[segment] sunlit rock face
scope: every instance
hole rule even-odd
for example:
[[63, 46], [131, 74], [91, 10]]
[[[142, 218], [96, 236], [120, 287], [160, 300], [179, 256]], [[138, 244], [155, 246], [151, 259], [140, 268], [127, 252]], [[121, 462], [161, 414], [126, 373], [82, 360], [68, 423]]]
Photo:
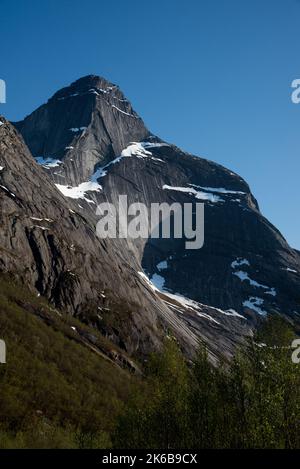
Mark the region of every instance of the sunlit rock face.
[[[24, 270], [21, 277], [44, 295], [87, 322], [100, 303], [103, 289], [113, 316], [121, 316], [112, 326], [107, 319], [95, 321], [95, 325], [132, 353], [145, 353], [160, 346], [164, 335], [170, 331], [177, 337], [187, 354], [192, 354], [200, 339], [209, 345], [211, 359], [215, 361], [221, 356], [231, 357], [235, 348], [268, 314], [283, 314], [298, 323], [300, 312], [300, 254], [290, 247], [277, 229], [264, 218], [246, 182], [235, 173], [213, 162], [189, 154], [153, 135], [146, 127], [118, 87], [99, 77], [87, 76], [59, 91], [43, 105], [15, 126], [22, 135], [29, 149], [23, 143], [11, 125], [5, 121], [0, 128], [0, 166], [2, 221], [2, 240], [1, 263], [3, 269], [20, 272], [20, 264], [12, 254], [14, 249], [23, 260]], [[100, 239], [96, 237], [97, 205], [102, 202], [111, 202], [118, 208], [119, 195], [127, 195], [128, 205], [140, 201], [150, 210], [152, 203], [191, 203], [195, 211], [197, 203], [204, 203], [204, 246], [200, 249], [186, 249], [185, 239], [152, 239]], [[122, 303], [128, 305], [125, 316], [119, 307]]]

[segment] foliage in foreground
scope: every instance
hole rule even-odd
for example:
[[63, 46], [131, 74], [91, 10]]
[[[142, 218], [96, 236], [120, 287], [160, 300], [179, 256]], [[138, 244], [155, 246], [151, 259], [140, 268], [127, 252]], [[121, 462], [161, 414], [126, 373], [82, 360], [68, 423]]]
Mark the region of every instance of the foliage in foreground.
[[[0, 448], [106, 448], [111, 446], [110, 436], [117, 416], [125, 402], [133, 379], [129, 374], [72, 339], [73, 332], [67, 316], [56, 316], [59, 320], [55, 328], [46, 324], [43, 320], [29, 312], [19, 304], [18, 299], [26, 300], [26, 304], [33, 305], [38, 309], [46, 306], [40, 300], [28, 292], [16, 289], [15, 285], [0, 277], [0, 338], [5, 338], [7, 349], [7, 363], [0, 365]], [[58, 315], [54, 310], [52, 315]]]
[[144, 389], [134, 392], [126, 409], [119, 419], [114, 438], [115, 447], [130, 448], [300, 448], [300, 366], [292, 363], [290, 346], [294, 337], [288, 325], [282, 320], [276, 317], [267, 321], [254, 339], [236, 357], [230, 366], [214, 368], [209, 364], [205, 349], [200, 349], [193, 367], [189, 368], [174, 342], [169, 340], [166, 344], [164, 353], [151, 357]]
[[41, 301], [0, 278], [0, 337], [5, 338], [7, 345], [7, 365], [0, 365], [0, 448], [195, 448], [300, 448], [300, 366], [292, 363], [290, 346], [294, 337], [287, 323], [276, 317], [267, 321], [254, 339], [238, 353], [232, 364], [215, 368], [210, 365], [205, 348], [200, 348], [193, 364], [188, 364], [174, 341], [167, 338], [163, 352], [150, 356], [143, 380], [136, 379], [75, 341], [68, 334], [70, 327], [69, 319], [62, 317], [55, 327], [47, 324], [20, 305], [19, 298], [39, 308]]

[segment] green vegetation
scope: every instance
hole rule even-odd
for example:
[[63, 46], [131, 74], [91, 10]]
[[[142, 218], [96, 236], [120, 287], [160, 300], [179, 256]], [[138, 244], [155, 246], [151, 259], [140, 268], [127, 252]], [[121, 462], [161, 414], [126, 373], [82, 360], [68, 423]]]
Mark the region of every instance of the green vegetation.
[[[128, 395], [133, 379], [129, 374], [76, 341], [76, 334], [69, 325], [77, 325], [76, 320], [67, 316], [60, 317], [56, 311], [46, 306], [43, 300], [35, 297], [21, 288], [16, 288], [15, 283], [1, 277], [0, 282], [0, 337], [5, 340], [7, 348], [7, 363], [0, 366], [0, 448], [42, 448], [47, 447], [72, 448], [111, 447], [110, 437], [116, 417]], [[47, 325], [41, 318], [28, 311], [31, 309], [51, 314], [51, 325]], [[20, 297], [26, 303], [26, 307], [18, 305]]]
[[209, 364], [205, 349], [200, 349], [192, 368], [187, 366], [174, 342], [167, 340], [164, 353], [151, 358], [143, 390], [136, 391], [124, 412], [119, 418], [114, 438], [114, 447], [131, 448], [260, 448], [300, 448], [300, 366], [292, 363], [290, 346], [294, 336], [288, 325], [282, 320], [276, 317], [267, 321], [254, 339], [236, 357], [230, 366], [214, 368]]
[[[222, 364], [217, 368], [210, 366], [205, 348], [200, 348], [193, 364], [187, 363], [174, 340], [167, 337], [163, 352], [150, 355], [142, 378], [135, 377], [79, 341], [72, 327], [88, 329], [75, 319], [54, 310], [42, 299], [33, 295], [2, 276], [0, 280], [0, 338], [5, 339], [7, 346], [7, 365], [0, 365], [0, 448], [192, 448], [300, 448], [300, 365], [292, 364], [290, 344], [295, 336], [287, 323], [276, 317], [266, 321], [253, 340], [240, 350], [231, 364]], [[89, 329], [95, 336], [102, 351], [109, 350], [111, 344], [97, 332]]]

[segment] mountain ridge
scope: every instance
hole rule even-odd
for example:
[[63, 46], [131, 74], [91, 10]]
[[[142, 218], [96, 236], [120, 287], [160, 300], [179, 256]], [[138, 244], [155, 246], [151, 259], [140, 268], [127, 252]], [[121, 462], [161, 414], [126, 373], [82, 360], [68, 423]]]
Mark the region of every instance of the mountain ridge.
[[[95, 256], [95, 245], [100, 246], [101, 255], [96, 254], [94, 272], [98, 275], [99, 283], [110, 282], [115, 285], [114, 292], [121, 302], [130, 297], [131, 304], [137, 304], [134, 323], [127, 319], [113, 331], [106, 326], [101, 325], [132, 354], [138, 351], [146, 354], [161, 343], [162, 338], [170, 329], [190, 357], [199, 340], [208, 345], [212, 362], [222, 357], [231, 358], [236, 348], [268, 314], [281, 314], [292, 322], [299, 322], [300, 253], [290, 248], [281, 234], [260, 212], [258, 204], [245, 180], [235, 173], [214, 162], [189, 154], [153, 135], [145, 126], [119, 88], [98, 76], [87, 76], [56, 92], [47, 102], [22, 121], [14, 124], [23, 137], [40, 168], [38, 179], [42, 180], [44, 175], [51, 187], [50, 192], [60, 190], [60, 204], [69, 206], [89, 227], [91, 241], [90, 250]], [[151, 203], [205, 203], [205, 242], [203, 248], [195, 252], [184, 250], [184, 240], [173, 239], [103, 240], [96, 239], [95, 228], [97, 223], [96, 206], [102, 202], [110, 202], [117, 206], [119, 194], [127, 194], [129, 204], [138, 201], [150, 207]], [[63, 306], [86, 322], [88, 306], [80, 297], [95, 282], [89, 276], [77, 286], [78, 296], [75, 309], [67, 295]], [[41, 294], [47, 294], [47, 285], [52, 267], [48, 265], [43, 274]], [[77, 243], [85, 250], [84, 236], [82, 232]], [[109, 259], [101, 274], [105, 251]], [[155, 333], [150, 332], [153, 324], [157, 324]], [[87, 300], [93, 304], [93, 293]], [[65, 287], [63, 280], [60, 287], [63, 292]], [[49, 264], [49, 259], [44, 259], [45, 265]], [[137, 289], [132, 289], [133, 284], [138, 285]]]

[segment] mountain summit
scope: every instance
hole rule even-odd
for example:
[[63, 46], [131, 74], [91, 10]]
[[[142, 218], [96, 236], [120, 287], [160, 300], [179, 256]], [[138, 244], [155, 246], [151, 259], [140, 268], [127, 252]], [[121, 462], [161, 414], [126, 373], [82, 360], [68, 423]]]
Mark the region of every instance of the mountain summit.
[[[59, 91], [43, 105], [22, 121], [14, 124], [30, 150], [7, 121], [0, 128], [0, 166], [2, 220], [0, 232], [2, 270], [17, 274], [22, 280], [48, 299], [57, 307], [65, 308], [72, 314], [99, 330], [131, 355], [143, 355], [160, 346], [164, 336], [170, 332], [175, 335], [185, 352], [191, 356], [199, 341], [208, 345], [211, 361], [232, 356], [237, 347], [267, 315], [280, 314], [296, 325], [300, 317], [300, 253], [291, 248], [276, 228], [261, 214], [258, 204], [247, 183], [235, 173], [213, 162], [189, 154], [151, 134], [118, 87], [97, 76], [89, 76], [80, 79]], [[128, 196], [128, 203], [141, 202], [149, 208], [152, 203], [205, 203], [205, 241], [202, 249], [186, 251], [183, 239], [98, 239], [95, 232], [97, 220], [96, 208], [99, 203], [109, 201], [117, 208], [119, 194]], [[18, 161], [23, 161], [22, 174], [12, 167], [12, 160]], [[23, 259], [24, 271], [20, 272], [19, 258]]]
[[[61, 177], [55, 178], [63, 182], [62, 178], [66, 177], [68, 183], [78, 183], [89, 177], [96, 164], [100, 163], [104, 165], [115, 158], [132, 141], [139, 141], [148, 137], [149, 133], [144, 124], [117, 86], [99, 77], [91, 75], [78, 80], [54, 94], [45, 105], [43, 105], [16, 126], [22, 134], [34, 157], [39, 157], [57, 159], [64, 162], [64, 170]], [[71, 158], [76, 151], [76, 159]]]

